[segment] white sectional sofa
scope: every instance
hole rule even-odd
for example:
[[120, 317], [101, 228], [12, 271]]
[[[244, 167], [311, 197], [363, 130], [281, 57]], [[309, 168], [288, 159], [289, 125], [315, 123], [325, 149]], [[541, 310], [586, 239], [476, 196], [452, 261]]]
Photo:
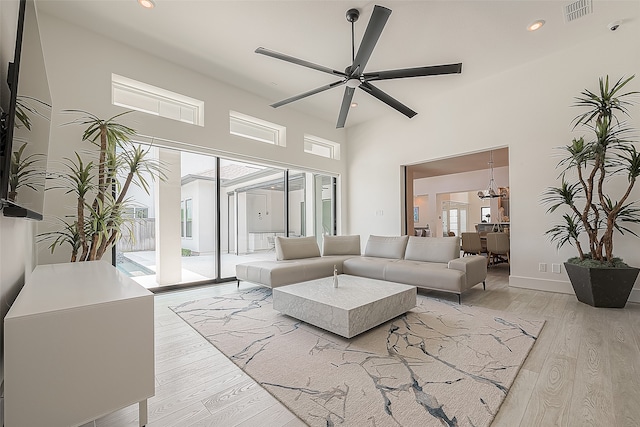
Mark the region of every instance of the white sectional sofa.
[[407, 284], [421, 288], [437, 290], [458, 294], [458, 299], [463, 292], [480, 283], [484, 286], [487, 272], [486, 259], [481, 256], [460, 257], [459, 237], [428, 238], [408, 236], [369, 236], [364, 254], [360, 253], [360, 236], [324, 236], [322, 255], [314, 237], [291, 238], [275, 237], [276, 261], [262, 261], [245, 263], [236, 265], [236, 275], [238, 282], [247, 281], [269, 287], [276, 287], [331, 276], [335, 266], [339, 274], [346, 274]]

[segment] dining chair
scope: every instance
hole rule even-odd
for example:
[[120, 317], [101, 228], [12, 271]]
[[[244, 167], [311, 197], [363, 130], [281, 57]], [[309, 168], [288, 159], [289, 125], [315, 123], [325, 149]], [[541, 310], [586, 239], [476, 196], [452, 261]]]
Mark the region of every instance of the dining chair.
[[479, 233], [469, 232], [462, 232], [462, 245], [463, 255], [471, 254], [480, 255], [483, 250], [481, 241]]
[[500, 232], [496, 233], [487, 233], [487, 240], [488, 264], [496, 264], [500, 262], [507, 262], [510, 266], [510, 241], [509, 234]]

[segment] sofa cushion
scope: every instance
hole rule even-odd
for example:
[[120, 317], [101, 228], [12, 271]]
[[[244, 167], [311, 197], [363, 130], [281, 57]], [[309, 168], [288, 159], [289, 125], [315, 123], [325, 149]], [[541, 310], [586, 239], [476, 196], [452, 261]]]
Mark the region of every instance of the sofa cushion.
[[322, 256], [340, 255], [360, 255], [361, 251], [360, 242], [360, 235], [335, 236], [325, 235], [323, 237], [323, 245]]
[[329, 257], [321, 257], [302, 259], [279, 261], [260, 261], [238, 264], [236, 266], [236, 276], [238, 279], [271, 287], [275, 287], [332, 276], [334, 267], [338, 270], [338, 275], [343, 273], [342, 263], [346, 257], [342, 256], [331, 256]]
[[343, 266], [343, 273], [350, 275], [364, 277], [381, 280], [387, 280], [385, 272], [388, 264], [396, 262], [398, 260], [387, 259], [383, 259], [376, 257], [370, 257], [362, 256], [360, 257], [353, 257], [344, 261]]
[[457, 293], [461, 293], [465, 288], [465, 279], [463, 271], [449, 269], [446, 264], [438, 263], [430, 263], [401, 260], [396, 262], [388, 264], [385, 272], [386, 280], [396, 282], [403, 283], [423, 288], [439, 290]]
[[305, 258], [320, 257], [320, 251], [315, 236], [305, 237], [293, 237], [289, 238], [280, 236], [276, 236], [275, 241], [276, 259], [280, 261], [283, 260], [289, 260]]
[[371, 235], [368, 240], [365, 250], [364, 256], [369, 257], [373, 257], [395, 259], [402, 259], [404, 255], [405, 249], [407, 244], [408, 236], [381, 236]]
[[408, 241], [404, 257], [405, 260], [429, 262], [435, 262], [448, 263], [449, 261], [460, 257], [460, 248], [459, 237], [437, 237], [424, 238], [411, 236]]

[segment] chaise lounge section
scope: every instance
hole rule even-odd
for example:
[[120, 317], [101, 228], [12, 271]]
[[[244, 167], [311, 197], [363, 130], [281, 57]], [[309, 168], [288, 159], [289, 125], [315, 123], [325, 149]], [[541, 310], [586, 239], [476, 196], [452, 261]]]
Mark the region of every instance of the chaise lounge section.
[[236, 265], [236, 276], [238, 281], [243, 280], [272, 288], [331, 276], [334, 271], [334, 265], [339, 275], [343, 273], [343, 263], [346, 259], [360, 255], [360, 236], [325, 236], [323, 243], [323, 254], [321, 254], [315, 237], [286, 238], [278, 236], [275, 240], [276, 261], [258, 261], [240, 264]]
[[443, 291], [458, 294], [458, 300], [463, 292], [480, 283], [484, 286], [487, 272], [486, 259], [481, 256], [460, 257], [459, 237], [426, 238], [410, 236], [370, 236], [363, 255], [360, 255], [360, 236], [324, 236], [322, 256], [314, 237], [292, 238], [276, 237], [276, 261], [263, 261], [240, 264], [236, 265], [236, 275], [238, 283], [242, 280], [270, 287], [276, 287], [331, 276], [335, 267], [339, 273], [407, 284], [421, 288]]

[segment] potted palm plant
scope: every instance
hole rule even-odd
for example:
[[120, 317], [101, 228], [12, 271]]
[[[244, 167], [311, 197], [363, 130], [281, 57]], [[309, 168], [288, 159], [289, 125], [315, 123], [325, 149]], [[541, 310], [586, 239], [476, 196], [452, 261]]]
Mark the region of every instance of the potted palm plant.
[[71, 249], [70, 262], [98, 260], [115, 244], [122, 233], [132, 229], [128, 226], [134, 219], [126, 214], [130, 203], [126, 196], [130, 186], [134, 183], [149, 193], [148, 179], [164, 178], [164, 171], [159, 162], [149, 156], [149, 149], [131, 143], [131, 137], [136, 134], [135, 130], [115, 121], [128, 111], [105, 120], [87, 112], [76, 110], [66, 110], [81, 116], [71, 123], [86, 126], [81, 140], [91, 142], [96, 148], [94, 160], [85, 161], [77, 152], [74, 159], [64, 158], [66, 172], [57, 174], [51, 178], [57, 183], [47, 189], [60, 189], [75, 196], [75, 206], [74, 213], [64, 218], [58, 218], [61, 226], [59, 230], [40, 234], [40, 241], [51, 241], [49, 247], [52, 253], [60, 246], [69, 245]]
[[578, 300], [593, 306], [619, 308], [624, 307], [640, 270], [629, 266], [621, 259], [614, 256], [614, 236], [627, 233], [639, 237], [628, 225], [640, 222], [640, 211], [635, 200], [629, 199], [640, 172], [640, 156], [630, 138], [631, 130], [619, 116], [629, 116], [630, 97], [639, 92], [622, 92], [634, 76], [619, 80], [611, 86], [608, 77], [599, 79], [599, 89], [596, 93], [586, 89], [577, 97], [575, 106], [584, 109], [574, 120], [574, 129], [581, 127], [590, 132], [591, 138], [583, 137], [573, 139], [572, 143], [562, 148], [564, 154], [557, 166], [560, 170], [560, 187], [548, 187], [543, 196], [543, 200], [548, 206], [548, 214], [563, 208], [562, 221], [545, 232], [559, 248], [567, 244], [574, 246], [578, 253], [577, 257], [569, 259], [564, 265]]

